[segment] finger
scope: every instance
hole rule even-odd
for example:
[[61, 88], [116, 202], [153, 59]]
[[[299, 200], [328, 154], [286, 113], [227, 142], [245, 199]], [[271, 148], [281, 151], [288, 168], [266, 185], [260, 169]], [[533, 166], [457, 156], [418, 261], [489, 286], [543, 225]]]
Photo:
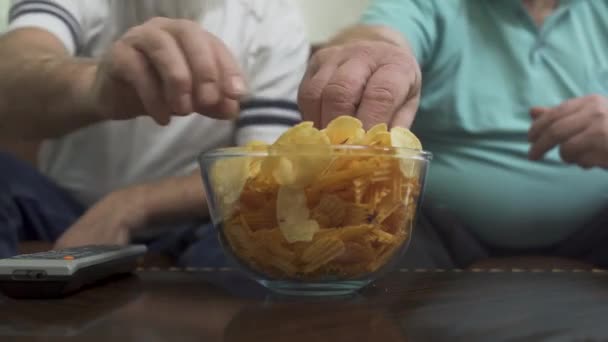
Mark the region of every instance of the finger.
[[314, 67], [315, 62], [313, 60], [313, 65], [309, 68], [318, 69], [315, 73], [311, 72], [305, 76], [301, 84], [298, 94], [298, 102], [304, 121], [312, 121], [316, 127], [321, 128], [326, 127], [322, 125], [322, 95], [325, 87], [338, 67], [340, 60], [338, 56], [334, 54], [334, 56], [325, 60], [318, 60], [318, 67]]
[[567, 116], [555, 122], [544, 130], [530, 148], [529, 157], [532, 160], [539, 160], [550, 150], [559, 145], [566, 142], [572, 137], [584, 131], [587, 126], [587, 121], [582, 119], [585, 113], [580, 111], [572, 114], [574, 115]]
[[530, 114], [533, 120], [537, 120], [541, 116], [547, 112], [550, 111], [550, 108], [542, 107], [534, 107], [530, 110]]
[[529, 141], [535, 142], [544, 131], [555, 122], [566, 116], [578, 111], [585, 105], [584, 101], [580, 101], [580, 99], [574, 99], [565, 102], [559, 106], [555, 108], [545, 112], [536, 119], [532, 126], [529, 132]]
[[397, 65], [391, 64], [382, 66], [376, 70], [369, 80], [365, 88], [357, 113], [357, 117], [362, 121], [365, 128], [368, 129], [377, 124], [391, 122], [399, 109], [401, 109], [409, 95], [410, 87], [407, 82], [410, 75], [405, 74]]
[[227, 98], [224, 98], [219, 104], [210, 109], [212, 112], [217, 113], [225, 113], [230, 114], [234, 113], [238, 114], [240, 106], [240, 102], [239, 101]]
[[221, 79], [221, 88], [224, 95], [230, 99], [239, 100], [247, 94], [247, 87], [243, 73], [239, 65], [236, 61], [233, 54], [228, 49], [222, 41], [213, 35], [211, 38], [214, 42], [215, 50], [214, 48], [216, 61], [219, 67]]
[[112, 74], [121, 76], [134, 88], [146, 113], [161, 125], [169, 124], [171, 111], [164, 99], [161, 83], [154, 71], [151, 68], [146, 58], [139, 52], [130, 46], [119, 41], [113, 49], [112, 53], [113, 69]]
[[579, 160], [577, 164], [584, 169], [600, 168], [604, 169], [608, 169], [608, 160], [605, 155], [600, 152], [596, 151], [588, 151], [580, 156]]
[[210, 39], [211, 35], [206, 32], [197, 24], [185, 21], [171, 21], [169, 22], [164, 22], [160, 25], [168, 31], [176, 38], [178, 43], [182, 50], [190, 71], [193, 88], [193, 106], [192, 111], [205, 112], [205, 108], [216, 106], [221, 100], [220, 74], [214, 51], [214, 46]]
[[593, 169], [591, 168], [597, 167], [601, 167], [601, 159], [598, 159], [596, 155], [592, 152], [586, 152], [579, 156], [576, 162], [577, 165], [586, 170]]
[[400, 127], [409, 129], [412, 125], [414, 121], [417, 111], [419, 107], [419, 101], [420, 99], [419, 94], [416, 94], [407, 100], [405, 104], [395, 115], [390, 123], [390, 127]]
[[363, 95], [367, 81], [372, 76], [372, 70], [367, 61], [360, 59], [350, 59], [336, 69], [324, 88], [321, 98], [321, 121], [322, 127], [326, 127], [332, 120], [342, 115], [350, 115], [355, 116], [357, 107]]
[[573, 164], [578, 163], [587, 152], [593, 150], [593, 145], [592, 140], [588, 138], [590, 134], [590, 128], [588, 128], [583, 131], [567, 140], [567, 141], [560, 146], [560, 155], [563, 161], [569, 164]]
[[174, 112], [181, 114], [189, 114], [192, 110], [192, 81], [189, 66], [176, 40], [166, 31], [159, 29], [145, 28], [133, 35], [124, 38], [138, 50], [144, 54], [159, 75], [163, 83], [165, 99]]

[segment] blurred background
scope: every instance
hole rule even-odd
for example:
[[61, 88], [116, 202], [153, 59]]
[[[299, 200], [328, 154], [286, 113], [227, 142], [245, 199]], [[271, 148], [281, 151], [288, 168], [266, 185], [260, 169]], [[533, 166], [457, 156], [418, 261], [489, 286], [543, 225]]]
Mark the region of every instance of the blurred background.
[[0, 0], [0, 30], [4, 30], [6, 26], [7, 18], [7, 14], [8, 10], [9, 0]]
[[[369, 0], [334, 0], [330, 1], [322, 0], [291, 0], [296, 2], [300, 7], [308, 25], [308, 32], [310, 39], [313, 44], [318, 44], [324, 42], [337, 31], [355, 22], [359, 17], [364, 8], [369, 2]], [[4, 30], [7, 20], [7, 15], [9, 0], [0, 0], [0, 30]]]

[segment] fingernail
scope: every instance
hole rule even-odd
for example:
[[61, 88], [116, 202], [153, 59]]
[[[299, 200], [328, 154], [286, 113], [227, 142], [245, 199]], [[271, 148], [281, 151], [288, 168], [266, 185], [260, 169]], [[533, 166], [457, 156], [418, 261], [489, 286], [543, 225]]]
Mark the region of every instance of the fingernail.
[[244, 95], [247, 91], [245, 83], [241, 76], [233, 76], [231, 80], [231, 87], [235, 95]]
[[220, 95], [219, 91], [217, 87], [214, 83], [205, 83], [203, 84], [202, 84], [200, 92], [201, 92], [200, 96], [201, 96], [203, 100], [206, 105], [213, 105], [218, 103], [220, 99]]

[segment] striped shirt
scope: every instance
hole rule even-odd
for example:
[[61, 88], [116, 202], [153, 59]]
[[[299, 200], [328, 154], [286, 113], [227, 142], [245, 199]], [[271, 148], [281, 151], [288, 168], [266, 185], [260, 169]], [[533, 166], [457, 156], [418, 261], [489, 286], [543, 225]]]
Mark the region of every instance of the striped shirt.
[[[73, 194], [86, 205], [92, 203], [111, 191], [133, 184], [186, 174], [196, 169], [196, 154], [215, 148], [246, 143], [252, 140], [273, 141], [288, 128], [301, 120], [296, 104], [297, 90], [306, 67], [309, 51], [303, 21], [296, 7], [288, 0], [202, 0], [204, 9], [198, 19], [204, 29], [220, 38], [232, 52], [246, 76], [250, 94], [242, 103], [239, 119], [234, 122], [219, 121], [198, 115], [173, 119], [168, 127], [160, 127], [149, 118], [143, 117], [128, 121], [106, 122], [87, 127], [59, 139], [46, 141], [41, 150], [39, 163], [41, 171]], [[143, 18], [138, 18], [131, 9], [132, 1], [116, 0], [13, 0], [9, 15], [9, 31], [27, 27], [41, 28], [57, 36], [73, 56], [99, 58], [111, 44], [131, 27], [141, 24]], [[167, 15], [156, 8], [149, 8], [150, 17]], [[165, 1], [162, 6], [179, 6], [179, 1]]]

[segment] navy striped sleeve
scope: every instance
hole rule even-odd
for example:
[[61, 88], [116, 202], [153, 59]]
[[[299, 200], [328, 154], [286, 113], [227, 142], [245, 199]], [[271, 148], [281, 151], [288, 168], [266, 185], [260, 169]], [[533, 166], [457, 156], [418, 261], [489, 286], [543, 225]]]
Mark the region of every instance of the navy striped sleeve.
[[237, 122], [236, 141], [238, 145], [244, 145], [253, 140], [271, 143], [275, 141], [279, 136], [289, 128], [301, 122], [301, 116], [296, 103], [289, 101], [265, 99], [252, 99], [241, 104], [241, 114]]
[[83, 36], [82, 28], [79, 22], [70, 11], [57, 2], [48, 0], [24, 0], [22, 1], [14, 1], [9, 11], [8, 20], [9, 18], [9, 23], [24, 15], [31, 14], [46, 14], [51, 15], [59, 19], [66, 25], [70, 32], [77, 50], [82, 46]]

